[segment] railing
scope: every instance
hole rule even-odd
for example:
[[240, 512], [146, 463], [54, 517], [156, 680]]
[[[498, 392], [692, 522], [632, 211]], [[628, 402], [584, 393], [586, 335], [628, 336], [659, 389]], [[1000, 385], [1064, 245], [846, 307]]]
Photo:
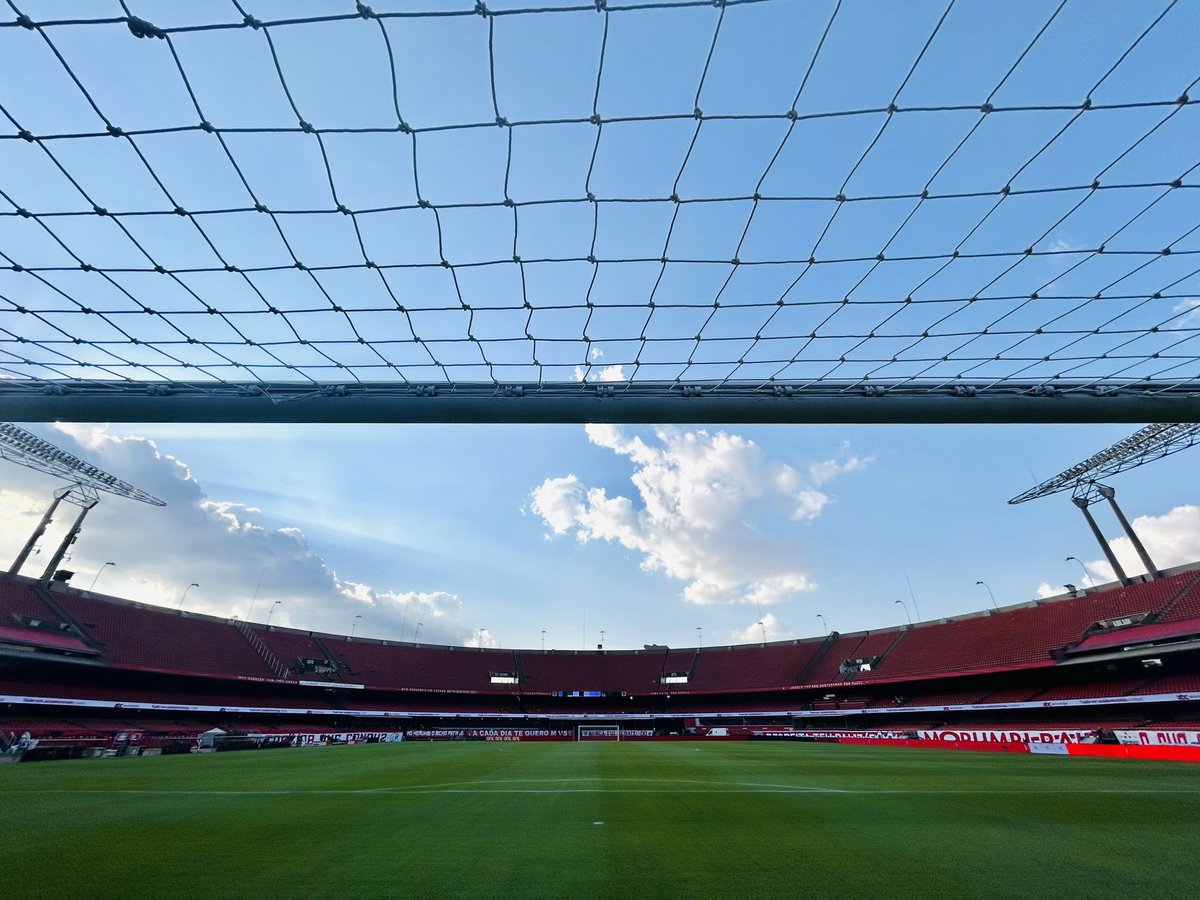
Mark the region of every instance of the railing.
[[247, 641], [259, 654], [278, 678], [282, 679], [286, 677], [287, 670], [275, 655], [266, 645], [254, 630], [246, 623], [240, 620], [235, 620], [234, 624]]

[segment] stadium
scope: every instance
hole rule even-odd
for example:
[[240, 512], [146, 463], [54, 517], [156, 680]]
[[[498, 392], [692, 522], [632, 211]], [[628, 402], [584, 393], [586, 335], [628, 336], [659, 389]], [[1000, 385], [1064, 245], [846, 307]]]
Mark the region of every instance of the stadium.
[[1186, 896], [1193, 891], [1191, 836], [1200, 822], [1200, 523], [1192, 447], [1200, 438], [1200, 197], [1195, 0], [1104, 9], [1081, 2], [887, 4], [777, 0], [552, 3], [110, 2], [11, 2], [0, 36], [0, 551], [13, 556], [0, 578], [0, 795], [6, 803], [5, 888], [15, 896], [230, 895], [305, 890], [352, 896], [652, 895]]

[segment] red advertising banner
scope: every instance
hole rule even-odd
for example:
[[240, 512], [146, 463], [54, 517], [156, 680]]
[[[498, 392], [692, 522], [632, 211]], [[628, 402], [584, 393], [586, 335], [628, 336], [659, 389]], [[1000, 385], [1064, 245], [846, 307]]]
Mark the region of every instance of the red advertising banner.
[[1103, 757], [1129, 759], [1194, 762], [1200, 763], [1200, 746], [1137, 746], [1115, 745], [1090, 745], [1074, 744], [1069, 746], [1069, 755], [1074, 756]]

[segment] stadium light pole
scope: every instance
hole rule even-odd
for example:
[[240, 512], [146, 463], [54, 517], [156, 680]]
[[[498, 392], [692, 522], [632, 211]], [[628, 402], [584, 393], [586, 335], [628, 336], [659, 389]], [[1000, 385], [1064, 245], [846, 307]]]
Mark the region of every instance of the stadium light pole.
[[981, 585], [985, 587], [993, 604], [993, 608], [999, 609], [999, 608], [991, 588], [987, 583], [981, 580], [977, 580], [976, 584], [977, 586]]
[[101, 568], [97, 572], [89, 588], [89, 593], [93, 591], [100, 575], [104, 572], [107, 567], [111, 566], [115, 566], [115, 562], [108, 561], [104, 563]]
[[912, 619], [906, 603], [900, 599], [896, 599], [894, 603], [902, 606], [904, 609], [908, 623], [911, 628], [912, 625]]
[[1094, 580], [1088, 571], [1085, 564], [1081, 560], [1074, 556], [1067, 556], [1064, 561], [1075, 561], [1080, 565], [1084, 575], [1091, 587], [1095, 589], [1096, 585]]
[[266, 622], [266, 626], [269, 627], [271, 619], [276, 608], [280, 605], [282, 605], [282, 600], [276, 600], [272, 605], [269, 611], [268, 616]]
[[829, 630], [825, 619], [822, 614], [816, 614], [816, 618], [820, 620], [823, 626], [825, 635], [828, 636]]
[[416, 643], [419, 637], [419, 633], [423, 623], [418, 622], [415, 629], [414, 638], [414, 643]]
[[696, 627], [697, 635], [697, 646], [698, 648], [702, 646], [702, 627]]
[[182, 609], [186, 597], [190, 591], [194, 587], [199, 587], [199, 583], [190, 583], [185, 589], [182, 595], [177, 608]]
[[601, 648], [603, 647], [605, 640], [606, 631], [604, 629], [600, 629], [600, 644]]
[[545, 637], [547, 633], [546, 629], [541, 629], [541, 651], [544, 652], [545, 650]]
[[350, 633], [350, 637], [353, 638], [358, 622], [363, 616], [359, 614], [354, 617]]
[[767, 643], [767, 636], [764, 621], [760, 620], [757, 624], [759, 625], [762, 633], [762, 638], [764, 645]]

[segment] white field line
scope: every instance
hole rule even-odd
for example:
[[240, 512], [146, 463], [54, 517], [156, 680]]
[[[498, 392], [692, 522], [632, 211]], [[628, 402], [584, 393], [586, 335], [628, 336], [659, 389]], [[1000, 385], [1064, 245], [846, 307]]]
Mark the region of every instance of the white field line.
[[[63, 794], [221, 796], [301, 796], [309, 795], [388, 796], [451, 794], [483, 795], [488, 794], [711, 794], [879, 795], [884, 796], [936, 795], [1200, 795], [1200, 789], [1154, 788], [1067, 788], [1060, 789], [972, 788], [835, 788], [815, 786], [767, 784], [748, 782], [716, 782], [697, 780], [646, 779], [560, 778], [556, 779], [515, 779], [495, 781], [474, 781], [377, 788], [313, 789], [218, 789], [26, 788], [0, 791], [0, 794]], [[615, 784], [644, 784], [644, 787], [612, 787], [603, 785], [562, 787], [577, 782], [596, 782], [602, 780]], [[509, 785], [536, 785], [532, 787], [513, 787]], [[690, 785], [686, 787], [670, 787], [666, 785]]]

